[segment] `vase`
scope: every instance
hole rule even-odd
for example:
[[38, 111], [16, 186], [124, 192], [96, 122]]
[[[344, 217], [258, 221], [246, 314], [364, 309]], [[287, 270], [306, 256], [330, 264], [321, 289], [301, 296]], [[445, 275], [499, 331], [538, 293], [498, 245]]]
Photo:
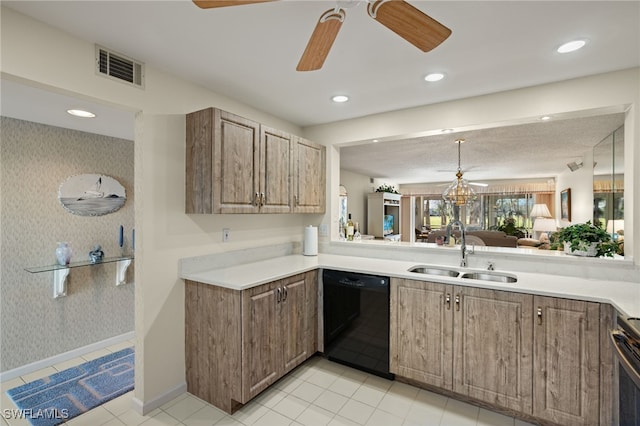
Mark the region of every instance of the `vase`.
[[564, 249], [565, 253], [576, 256], [591, 257], [595, 257], [597, 254], [598, 244], [600, 243], [594, 242], [581, 242], [581, 243], [577, 250], [572, 250], [570, 242], [564, 242]]
[[59, 265], [69, 265], [71, 258], [72, 254], [72, 250], [70, 246], [69, 246], [67, 242], [59, 242], [55, 252], [57, 260]]

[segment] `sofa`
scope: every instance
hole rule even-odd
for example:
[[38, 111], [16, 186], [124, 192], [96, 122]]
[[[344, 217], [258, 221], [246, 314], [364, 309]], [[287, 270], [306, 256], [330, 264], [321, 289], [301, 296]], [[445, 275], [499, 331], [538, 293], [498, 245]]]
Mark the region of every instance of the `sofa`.
[[[510, 236], [501, 231], [477, 230], [473, 231], [467, 231], [465, 235], [478, 237], [484, 242], [486, 246], [503, 247], [518, 247], [518, 238], [515, 236]], [[446, 230], [442, 229], [433, 231], [428, 235], [427, 240], [428, 243], [435, 243], [438, 236], [446, 236]], [[454, 230], [452, 232], [457, 241], [460, 237], [460, 230]]]

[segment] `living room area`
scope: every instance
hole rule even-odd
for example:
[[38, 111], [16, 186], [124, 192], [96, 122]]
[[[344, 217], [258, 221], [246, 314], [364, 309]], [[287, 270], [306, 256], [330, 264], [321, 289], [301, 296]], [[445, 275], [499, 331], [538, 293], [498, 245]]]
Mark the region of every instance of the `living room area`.
[[[457, 217], [464, 225], [468, 245], [543, 250], [553, 248], [554, 233], [570, 225], [590, 221], [610, 233], [613, 239], [623, 241], [624, 235], [624, 113], [557, 121], [551, 126], [544, 122], [429, 137], [419, 139], [350, 146], [341, 149], [341, 197], [339, 219], [340, 230], [350, 215], [362, 238], [384, 239], [409, 243], [452, 244], [447, 238], [447, 227]], [[454, 208], [442, 196], [460, 178], [473, 192], [474, 201]], [[371, 198], [381, 192], [388, 193], [399, 199], [399, 207], [371, 208]], [[451, 230], [454, 242], [461, 237], [457, 223]], [[467, 139], [458, 145], [458, 157], [450, 141]], [[428, 182], [416, 182], [416, 173], [424, 175]], [[569, 134], [574, 134], [575, 146], [569, 142]], [[384, 169], [384, 178], [372, 174], [380, 171]], [[491, 143], [502, 144], [502, 148], [492, 148]], [[503, 150], [508, 140], [511, 150]], [[563, 139], [564, 144], [550, 142]]]

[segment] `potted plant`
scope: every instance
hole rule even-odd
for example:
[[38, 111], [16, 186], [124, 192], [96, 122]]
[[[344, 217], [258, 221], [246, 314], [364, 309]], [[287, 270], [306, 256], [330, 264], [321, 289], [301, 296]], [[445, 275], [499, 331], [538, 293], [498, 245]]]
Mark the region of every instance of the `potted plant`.
[[585, 223], [572, 225], [560, 230], [555, 234], [554, 243], [555, 248], [564, 247], [565, 252], [569, 254], [581, 256], [605, 256], [612, 257], [617, 251], [617, 243], [612, 240], [610, 235], [603, 229], [588, 221]]
[[381, 185], [376, 189], [376, 192], [384, 192], [388, 193], [399, 194], [399, 192], [392, 186], [385, 184]]
[[510, 217], [505, 219], [503, 223], [499, 226], [493, 227], [491, 229], [504, 232], [506, 235], [515, 236], [518, 238], [524, 238], [525, 234], [522, 229], [516, 226], [515, 218]]

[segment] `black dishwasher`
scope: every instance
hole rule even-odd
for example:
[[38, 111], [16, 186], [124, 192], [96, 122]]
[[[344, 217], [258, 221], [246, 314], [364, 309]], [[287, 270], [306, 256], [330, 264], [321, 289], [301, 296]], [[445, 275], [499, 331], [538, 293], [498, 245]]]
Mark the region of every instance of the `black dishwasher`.
[[331, 360], [390, 379], [395, 377], [389, 371], [389, 278], [380, 276], [332, 270], [323, 270], [323, 277], [324, 351], [325, 355]]

